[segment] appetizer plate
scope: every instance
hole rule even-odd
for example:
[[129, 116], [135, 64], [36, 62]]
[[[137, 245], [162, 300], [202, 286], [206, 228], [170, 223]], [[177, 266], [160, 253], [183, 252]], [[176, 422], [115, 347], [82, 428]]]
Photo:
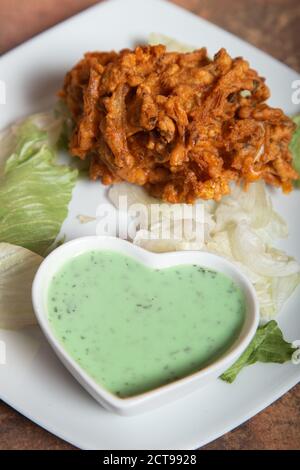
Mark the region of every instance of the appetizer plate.
[[[29, 418], [53, 433], [82, 449], [194, 449], [205, 444], [237, 426], [270, 404], [297, 383], [300, 378], [300, 367], [289, 363], [283, 365], [267, 364], [257, 364], [242, 371], [234, 384], [230, 385], [217, 379], [205, 387], [173, 403], [139, 416], [131, 417], [120, 417], [105, 410], [81, 387], [55, 356], [42, 333], [36, 326], [22, 331], [0, 331], [0, 340], [6, 343], [6, 365], [0, 365], [0, 398]], [[45, 32], [0, 58], [0, 79], [6, 83], [6, 105], [0, 104], [0, 130], [19, 118], [35, 111], [43, 110], [53, 104], [55, 94], [61, 85], [65, 72], [88, 50], [104, 50], [130, 47], [139, 42], [146, 42], [150, 32], [159, 32], [195, 46], [206, 46], [211, 56], [221, 47], [226, 47], [232, 56], [245, 56], [254, 68], [266, 77], [272, 92], [271, 104], [282, 108], [290, 115], [300, 112], [300, 105], [292, 103], [293, 83], [300, 76], [284, 65], [239, 39], [209, 23], [169, 3], [159, 0], [112, 0], [93, 7]], [[97, 221], [81, 224], [77, 215], [95, 216], [98, 204], [106, 202], [106, 189], [98, 182], [79, 181], [75, 189], [69, 210], [69, 215], [60, 232], [69, 240], [86, 235], [95, 235]], [[300, 261], [300, 223], [296, 215], [299, 211], [299, 191], [285, 197], [274, 191], [272, 195], [276, 208], [289, 223], [290, 237], [280, 245]], [[300, 339], [300, 288], [279, 314], [278, 321], [286, 338], [290, 340]]]

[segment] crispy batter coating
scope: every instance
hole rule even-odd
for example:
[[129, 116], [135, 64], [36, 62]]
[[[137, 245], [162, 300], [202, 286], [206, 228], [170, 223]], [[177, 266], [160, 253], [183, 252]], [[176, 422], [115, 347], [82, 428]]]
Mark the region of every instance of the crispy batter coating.
[[299, 178], [291, 165], [291, 156], [288, 147], [295, 125], [281, 110], [269, 107], [265, 102], [269, 96], [269, 91], [262, 78], [240, 57], [232, 59], [223, 48], [210, 61], [205, 48], [189, 53], [168, 53], [163, 45], [107, 53], [103, 52], [88, 53], [66, 76], [62, 96], [71, 112], [75, 122], [75, 128], [70, 144], [71, 154], [82, 159], [91, 158], [90, 175], [92, 179], [100, 178], [105, 185], [125, 180], [143, 186], [153, 195], [171, 203], [184, 202], [193, 203], [197, 198], [218, 200], [230, 191], [229, 182], [240, 181], [246, 185], [261, 178], [270, 184], [281, 187], [285, 193], [292, 189], [292, 180]]

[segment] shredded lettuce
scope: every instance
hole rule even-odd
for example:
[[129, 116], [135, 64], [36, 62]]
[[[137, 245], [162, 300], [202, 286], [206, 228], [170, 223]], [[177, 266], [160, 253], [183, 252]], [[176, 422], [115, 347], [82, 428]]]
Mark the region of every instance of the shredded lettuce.
[[55, 240], [67, 215], [68, 207], [77, 176], [77, 171], [67, 166], [57, 164], [56, 147], [60, 140], [65, 127], [65, 119], [56, 110], [31, 116], [16, 124], [0, 135], [0, 241], [21, 246], [41, 255], [45, 255]]
[[[297, 127], [293, 135], [292, 140], [290, 145], [290, 149], [293, 155], [293, 159], [294, 167], [299, 174], [300, 174], [300, 115], [296, 115], [293, 119]], [[295, 184], [296, 186], [300, 186], [300, 179], [298, 179]]]
[[245, 367], [253, 364], [257, 362], [270, 363], [283, 363], [291, 360], [292, 356], [296, 350], [291, 344], [284, 340], [282, 333], [276, 321], [272, 320], [263, 326], [259, 327], [253, 339], [248, 347], [240, 357], [221, 377], [221, 379], [231, 384], [236, 378], [240, 371]]

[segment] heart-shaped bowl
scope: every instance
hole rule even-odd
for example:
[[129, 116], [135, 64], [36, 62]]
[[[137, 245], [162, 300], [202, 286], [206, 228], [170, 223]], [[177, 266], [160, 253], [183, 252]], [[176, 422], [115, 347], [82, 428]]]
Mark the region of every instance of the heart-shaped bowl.
[[[32, 290], [33, 305], [38, 322], [47, 339], [57, 355], [71, 373], [90, 394], [102, 405], [106, 408], [121, 415], [131, 415], [143, 412], [168, 403], [185, 395], [201, 387], [220, 376], [224, 371], [234, 363], [249, 344], [255, 334], [259, 321], [259, 308], [255, 290], [250, 282], [235, 265], [223, 258], [207, 252], [195, 251], [189, 251], [173, 252], [160, 254], [149, 252], [121, 239], [111, 237], [91, 236], [76, 239], [65, 244], [54, 250], [42, 263], [35, 277]], [[129, 398], [121, 398], [111, 393], [99, 384], [81, 368], [81, 366], [68, 353], [52, 331], [48, 318], [47, 297], [49, 285], [53, 277], [68, 260], [91, 250], [108, 250], [115, 251], [128, 256], [150, 268], [161, 269], [175, 266], [191, 264], [214, 270], [230, 277], [243, 291], [246, 301], [246, 311], [244, 323], [238, 336], [231, 346], [217, 359], [197, 372], [168, 384]]]

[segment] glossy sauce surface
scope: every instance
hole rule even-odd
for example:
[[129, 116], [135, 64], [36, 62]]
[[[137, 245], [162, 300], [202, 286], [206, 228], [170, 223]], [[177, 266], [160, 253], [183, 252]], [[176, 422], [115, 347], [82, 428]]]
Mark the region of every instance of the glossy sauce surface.
[[133, 259], [118, 252], [102, 250], [86, 252], [68, 261], [53, 277], [48, 290], [48, 311], [50, 324], [56, 336], [69, 353], [94, 380], [119, 397], [129, 397], [155, 388], [197, 371], [214, 360], [230, 347], [240, 332], [245, 316], [245, 300], [243, 292], [231, 279], [220, 273], [194, 265], [181, 265], [159, 270], [146, 267]]

